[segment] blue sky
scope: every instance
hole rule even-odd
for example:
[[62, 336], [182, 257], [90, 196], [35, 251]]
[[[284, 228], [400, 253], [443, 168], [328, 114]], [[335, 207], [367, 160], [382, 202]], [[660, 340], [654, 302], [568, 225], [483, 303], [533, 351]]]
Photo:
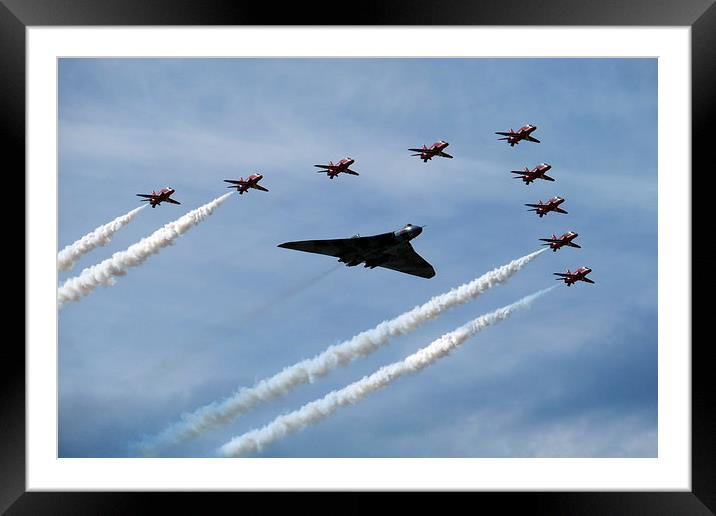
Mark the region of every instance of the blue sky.
[[[212, 456], [224, 442], [405, 356], [466, 321], [554, 283], [552, 273], [586, 264], [597, 284], [556, 289], [531, 309], [483, 332], [431, 368], [400, 381], [324, 421], [263, 450], [261, 457], [648, 457], [657, 454], [657, 64], [656, 59], [60, 59], [59, 70], [59, 248], [138, 205], [135, 195], [170, 185], [181, 205], [146, 209], [109, 244], [86, 255], [73, 270], [59, 275], [60, 283], [226, 191], [223, 180], [261, 171], [269, 191], [233, 196], [207, 220], [116, 282], [64, 307], [59, 315], [59, 454], [65, 457], [129, 456], [128, 443], [158, 433], [185, 413], [251, 384], [539, 247], [538, 238], [575, 230], [582, 248], [545, 253], [511, 280], [382, 349], [194, 441], [166, 450], [170, 456]], [[407, 223], [428, 225], [412, 245], [438, 272], [430, 281], [382, 269], [336, 267], [335, 259], [275, 247], [285, 241], [375, 234], [395, 230]], [[494, 133], [528, 123], [535, 123], [541, 144], [505, 145]], [[449, 140], [453, 160], [435, 159], [425, 164], [406, 149], [439, 140]], [[353, 156], [359, 177], [341, 175], [330, 181], [311, 165]], [[508, 172], [547, 161], [557, 182], [521, 183]], [[550, 214], [540, 219], [522, 204], [562, 195], [568, 215]]]

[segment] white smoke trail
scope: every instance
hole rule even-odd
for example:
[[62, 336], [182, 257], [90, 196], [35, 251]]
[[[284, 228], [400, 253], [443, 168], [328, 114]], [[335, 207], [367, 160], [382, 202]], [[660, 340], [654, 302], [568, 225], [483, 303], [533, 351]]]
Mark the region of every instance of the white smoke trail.
[[72, 268], [79, 259], [84, 255], [97, 247], [106, 245], [110, 242], [113, 235], [120, 229], [129, 223], [146, 205], [143, 205], [119, 217], [108, 223], [97, 228], [73, 243], [67, 246], [58, 253], [57, 262], [58, 271], [66, 271]]
[[472, 300], [490, 288], [507, 280], [548, 248], [544, 248], [488, 272], [476, 279], [439, 296], [391, 320], [385, 321], [372, 329], [361, 333], [347, 341], [330, 347], [320, 354], [292, 365], [271, 377], [261, 381], [250, 388], [242, 388], [221, 402], [215, 402], [200, 408], [193, 413], [183, 414], [181, 420], [154, 437], [145, 439], [139, 446], [144, 454], [154, 455], [160, 447], [185, 441], [229, 422], [262, 403], [281, 397], [297, 386], [311, 382], [337, 368], [348, 364], [357, 358], [368, 355], [388, 343], [391, 337], [406, 334], [414, 330], [421, 324], [436, 317], [446, 310]]
[[383, 367], [373, 374], [353, 383], [342, 389], [331, 392], [321, 399], [306, 404], [294, 412], [282, 415], [267, 425], [234, 438], [219, 449], [220, 453], [225, 456], [240, 456], [260, 451], [265, 445], [269, 444], [323, 420], [343, 406], [357, 403], [373, 392], [383, 388], [402, 376], [418, 372], [434, 363], [462, 344], [469, 338], [486, 327], [504, 320], [517, 310], [529, 306], [533, 301], [556, 287], [551, 287], [526, 297], [514, 303], [477, 318], [453, 331], [442, 336], [403, 360]]
[[113, 285], [117, 276], [125, 275], [130, 267], [136, 266], [144, 262], [148, 257], [174, 242], [181, 235], [205, 219], [233, 193], [230, 192], [200, 207], [189, 212], [175, 221], [168, 223], [147, 237], [123, 251], [114, 253], [112, 257], [82, 271], [80, 275], [69, 279], [58, 289], [58, 307], [62, 308], [64, 304], [70, 301], [76, 301], [87, 295], [100, 285]]

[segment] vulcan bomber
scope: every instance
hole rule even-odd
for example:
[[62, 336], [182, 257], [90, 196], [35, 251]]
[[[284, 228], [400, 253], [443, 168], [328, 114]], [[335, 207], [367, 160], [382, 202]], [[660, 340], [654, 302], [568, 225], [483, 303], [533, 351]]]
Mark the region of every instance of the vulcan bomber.
[[337, 257], [339, 262], [345, 263], [348, 268], [363, 263], [366, 268], [384, 267], [392, 270], [425, 278], [432, 278], [436, 274], [433, 266], [420, 256], [413, 248], [410, 241], [422, 233], [424, 227], [408, 224], [402, 228], [396, 231], [370, 236], [362, 236], [355, 235], [351, 238], [286, 242], [277, 246], [283, 248]]

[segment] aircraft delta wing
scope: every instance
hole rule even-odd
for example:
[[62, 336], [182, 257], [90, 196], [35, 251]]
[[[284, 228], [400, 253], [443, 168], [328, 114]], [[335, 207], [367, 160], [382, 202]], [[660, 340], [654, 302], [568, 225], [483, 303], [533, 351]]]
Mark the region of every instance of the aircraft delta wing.
[[[397, 231], [371, 236], [339, 239], [297, 241], [280, 244], [279, 247], [336, 257], [348, 266], [354, 266], [364, 262], [366, 267], [384, 267], [400, 272], [426, 278], [431, 278], [436, 275], [434, 268], [415, 251], [408, 240], [397, 236]], [[409, 232], [412, 228], [423, 229], [416, 226], [406, 226]]]

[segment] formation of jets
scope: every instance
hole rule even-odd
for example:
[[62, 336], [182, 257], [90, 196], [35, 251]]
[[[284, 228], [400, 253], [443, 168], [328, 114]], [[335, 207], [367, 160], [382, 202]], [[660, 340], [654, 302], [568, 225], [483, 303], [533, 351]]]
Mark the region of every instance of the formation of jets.
[[[555, 178], [545, 175], [552, 168], [550, 164], [542, 162], [531, 170], [526, 165], [523, 170], [514, 170], [510, 172], [517, 175], [514, 179], [520, 179], [527, 185], [538, 179], [554, 182]], [[541, 143], [531, 135], [538, 127], [528, 123], [515, 132], [512, 128], [507, 132], [495, 132], [503, 137], [497, 140], [505, 140], [512, 148], [521, 141]], [[566, 200], [560, 196], [555, 196], [544, 202], [540, 199], [536, 204], [530, 203], [524, 205], [530, 207], [529, 211], [533, 211], [541, 218], [549, 212], [567, 214], [568, 212], [559, 206]], [[551, 238], [539, 238], [554, 252], [563, 247], [582, 248], [572, 241], [579, 235], [575, 232], [569, 231], [557, 237], [554, 233]], [[575, 272], [554, 273], [569, 286], [578, 281], [583, 281], [589, 283], [595, 282], [585, 276], [592, 270], [586, 267], [580, 267]]]
[[[283, 248], [336, 257], [349, 268], [363, 263], [366, 268], [382, 267], [425, 278], [435, 277], [435, 269], [414, 250], [409, 242], [422, 233], [424, 227], [408, 224], [399, 230], [365, 237], [354, 235], [349, 238], [295, 241], [278, 244]], [[522, 141], [541, 143], [532, 134], [538, 127], [532, 124], [526, 124], [516, 131], [495, 132], [512, 147]], [[439, 140], [431, 145], [408, 149], [426, 163], [435, 157], [454, 158], [444, 150], [450, 144], [444, 140]], [[531, 170], [526, 166], [521, 170], [510, 171], [527, 185], [538, 179], [554, 182], [555, 178], [545, 175], [552, 167], [547, 163], [541, 163]], [[317, 173], [326, 173], [331, 180], [342, 173], [358, 176], [360, 174], [350, 168], [355, 162], [354, 158], [346, 157], [335, 163], [313, 165], [321, 170]], [[252, 189], [266, 192], [270, 190], [258, 184], [263, 178], [263, 174], [255, 173], [245, 178], [223, 180], [231, 184], [226, 188], [235, 188], [240, 195]], [[526, 205], [541, 218], [549, 212], [568, 214], [565, 210], [559, 207], [566, 199], [556, 196], [546, 201]], [[558, 237], [554, 234], [549, 238], [539, 238], [555, 252], [562, 247], [582, 248], [572, 241], [579, 235], [572, 230]], [[162, 203], [181, 204], [170, 196], [176, 191], [169, 186], [151, 194], [137, 194], [153, 208]], [[572, 272], [568, 269], [566, 273], [554, 273], [569, 286], [578, 281], [595, 283], [585, 276], [591, 272], [591, 268], [581, 267]]]

